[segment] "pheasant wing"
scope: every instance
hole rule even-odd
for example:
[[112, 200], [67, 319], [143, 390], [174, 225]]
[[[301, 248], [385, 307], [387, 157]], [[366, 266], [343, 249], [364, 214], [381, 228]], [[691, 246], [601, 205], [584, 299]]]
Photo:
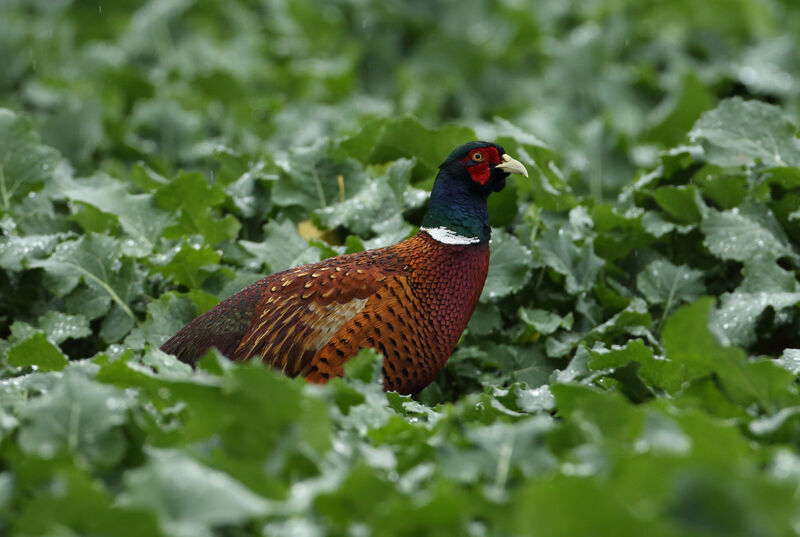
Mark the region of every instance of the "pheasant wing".
[[290, 376], [305, 375], [310, 371], [314, 357], [326, 346], [334, 335], [367, 308], [367, 303], [376, 300], [375, 295], [384, 287], [393, 270], [366, 259], [337, 258], [337, 262], [300, 267], [277, 275], [263, 290], [263, 295], [241, 340], [230, 356], [235, 359], [246, 359], [256, 355]]

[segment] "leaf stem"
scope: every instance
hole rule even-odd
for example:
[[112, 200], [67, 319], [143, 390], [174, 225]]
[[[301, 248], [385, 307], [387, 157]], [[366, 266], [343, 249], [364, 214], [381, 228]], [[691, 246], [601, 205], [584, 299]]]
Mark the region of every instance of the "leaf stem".
[[666, 301], [663, 312], [658, 324], [657, 331], [660, 334], [667, 315], [672, 306], [672, 303], [674, 299], [674, 295], [678, 281], [678, 277], [680, 270], [675, 272], [675, 276]]
[[4, 171], [4, 166], [0, 163], [0, 196], [2, 196], [3, 209], [7, 213], [10, 209], [10, 195], [6, 188], [5, 176]]
[[135, 320], [135, 316], [130, 308], [112, 288], [105, 282], [79, 265], [73, 263], [65, 262], [65, 264], [75, 268], [80, 272], [95, 282], [109, 294], [113, 301], [117, 303], [122, 309], [131, 319]]

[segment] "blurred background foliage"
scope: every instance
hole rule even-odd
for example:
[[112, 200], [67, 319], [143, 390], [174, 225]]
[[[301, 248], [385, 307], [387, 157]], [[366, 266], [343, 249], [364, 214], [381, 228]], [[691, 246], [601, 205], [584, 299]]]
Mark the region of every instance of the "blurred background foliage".
[[[796, 135], [800, 111], [800, 3], [793, 0], [378, 1], [0, 0], [0, 535], [308, 535], [779, 536], [800, 534], [800, 390], [800, 143]], [[476, 137], [500, 142], [532, 171], [530, 181], [515, 181], [491, 199], [492, 269], [470, 325], [440, 378], [415, 398], [382, 393], [378, 385], [379, 358], [367, 351], [350, 363], [347, 376], [320, 387], [285, 378], [254, 363], [234, 364], [210, 354], [195, 371], [156, 350], [182, 324], [262, 275], [323, 258], [396, 242], [417, 231], [437, 164], [454, 146]]]
[[31, 112], [40, 126], [45, 142], [57, 148], [81, 170], [141, 160], [167, 176], [180, 167], [202, 167], [218, 142], [246, 152], [281, 152], [351, 130], [370, 118], [414, 114], [431, 126], [454, 122], [471, 126], [487, 138], [492, 134], [493, 118], [500, 116], [560, 150], [571, 186], [598, 199], [612, 199], [637, 168], [654, 164], [657, 151], [678, 143], [701, 113], [726, 96], [754, 97], [781, 105], [796, 117], [798, 111], [797, 46], [800, 7], [793, 0], [672, 1], [598, 0], [530, 3], [521, 0], [452, 2], [336, 0], [322, 3], [310, 1], [194, 2], [190, 0], [128, 1], [3, 0], [2, 9], [0, 104]]

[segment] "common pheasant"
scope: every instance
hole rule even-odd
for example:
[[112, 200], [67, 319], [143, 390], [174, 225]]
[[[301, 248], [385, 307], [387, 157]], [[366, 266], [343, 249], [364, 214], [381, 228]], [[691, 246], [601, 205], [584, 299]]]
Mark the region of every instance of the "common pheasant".
[[510, 157], [498, 144], [476, 141], [457, 147], [440, 166], [419, 233], [391, 246], [335, 257], [268, 276], [226, 299], [179, 330], [160, 349], [192, 365], [212, 346], [235, 361], [257, 356], [290, 376], [303, 375], [308, 381], [321, 383], [343, 374], [343, 364], [363, 347], [371, 347], [383, 354], [383, 388], [406, 394], [416, 393], [430, 383], [443, 368], [474, 311], [488, 273], [490, 233], [487, 200], [490, 194], [504, 189], [509, 173], [528, 175], [524, 165]]

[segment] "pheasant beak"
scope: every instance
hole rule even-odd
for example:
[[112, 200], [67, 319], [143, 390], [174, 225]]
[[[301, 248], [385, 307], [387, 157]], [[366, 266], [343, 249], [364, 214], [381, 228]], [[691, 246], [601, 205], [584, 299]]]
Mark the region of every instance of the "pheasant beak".
[[496, 168], [499, 168], [506, 172], [510, 173], [519, 174], [528, 177], [528, 173], [526, 169], [522, 163], [514, 159], [507, 154], [503, 154], [501, 158], [503, 162], [496, 165]]

